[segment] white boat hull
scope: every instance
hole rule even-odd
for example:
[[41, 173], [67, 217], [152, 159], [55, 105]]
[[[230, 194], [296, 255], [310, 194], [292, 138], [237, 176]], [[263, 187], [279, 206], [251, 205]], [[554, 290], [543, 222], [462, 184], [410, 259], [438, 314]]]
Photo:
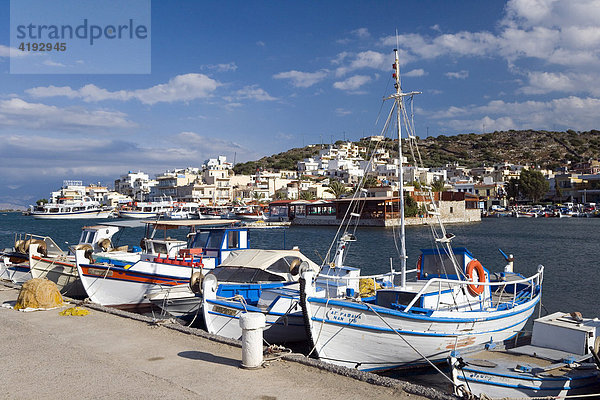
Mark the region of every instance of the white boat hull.
[[488, 373], [482, 370], [468, 368], [453, 372], [454, 381], [458, 386], [462, 385], [475, 395], [485, 394], [489, 398], [495, 398], [499, 399], [508, 398], [538, 397], [563, 397], [569, 395], [582, 394], [587, 392], [591, 387], [599, 385], [598, 373], [590, 370], [584, 371], [574, 371], [566, 376], [546, 376], [529, 373], [518, 373], [513, 370], [503, 370], [496, 373]]
[[36, 219], [105, 219], [110, 217], [112, 212], [111, 210], [106, 211], [104, 210], [87, 210], [85, 211], [66, 212], [50, 213], [44, 213], [32, 212], [31, 215]]
[[106, 263], [90, 264], [81, 254], [81, 258], [77, 257], [77, 267], [80, 278], [87, 295], [92, 302], [105, 306], [110, 306], [124, 308], [128, 307], [135, 308], [136, 306], [150, 303], [145, 295], [150, 291], [188, 283], [193, 269], [188, 266], [166, 264], [143, 260], [122, 267]]
[[[297, 299], [294, 306], [290, 301], [283, 301], [278, 302], [277, 307], [266, 312], [262, 311], [266, 319], [266, 325], [263, 335], [264, 339], [269, 343], [289, 343], [305, 341], [307, 339], [303, 316], [301, 312]], [[244, 307], [238, 302], [229, 302], [208, 300], [203, 303], [203, 313], [208, 333], [214, 334], [225, 337], [241, 340], [242, 332], [239, 323], [240, 316], [245, 312]], [[262, 310], [246, 306], [247, 312], [260, 312]], [[297, 311], [288, 312], [290, 307]]]
[[310, 338], [320, 359], [336, 364], [352, 368], [371, 371], [426, 365], [427, 361], [423, 357], [433, 362], [444, 362], [452, 350], [481, 347], [492, 340], [501, 341], [512, 337], [522, 329], [533, 312], [539, 298], [510, 310], [493, 313], [477, 311], [464, 312], [456, 311], [435, 311], [429, 316], [397, 312], [391, 312], [383, 307], [373, 306], [369, 307], [357, 302], [307, 297], [305, 314], [309, 317]]
[[30, 255], [30, 262], [31, 276], [34, 278], [45, 278], [55, 283], [62, 294], [71, 297], [84, 297], [86, 293], [81, 283], [75, 264], [74, 256], [65, 256], [53, 259], [32, 255]]

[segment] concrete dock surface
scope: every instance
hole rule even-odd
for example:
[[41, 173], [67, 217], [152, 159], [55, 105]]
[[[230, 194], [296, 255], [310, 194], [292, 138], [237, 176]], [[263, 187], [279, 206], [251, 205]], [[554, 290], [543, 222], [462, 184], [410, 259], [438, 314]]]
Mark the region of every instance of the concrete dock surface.
[[[249, 370], [240, 368], [241, 350], [236, 340], [229, 344], [212, 340], [209, 335], [196, 329], [153, 324], [151, 318], [110, 311], [98, 306], [88, 306], [91, 314], [84, 316], [62, 316], [58, 314], [64, 308], [44, 311], [22, 312], [4, 307], [0, 309], [0, 358], [2, 365], [0, 372], [0, 399], [150, 399], [154, 398], [181, 399], [254, 399], [266, 400], [285, 399], [401, 399], [450, 398], [436, 391], [360, 372], [357, 380], [355, 371], [344, 369], [346, 376], [318, 367], [321, 363], [298, 356], [300, 363], [291, 356], [268, 362], [264, 368]], [[14, 304], [20, 289], [0, 284], [0, 303]]]

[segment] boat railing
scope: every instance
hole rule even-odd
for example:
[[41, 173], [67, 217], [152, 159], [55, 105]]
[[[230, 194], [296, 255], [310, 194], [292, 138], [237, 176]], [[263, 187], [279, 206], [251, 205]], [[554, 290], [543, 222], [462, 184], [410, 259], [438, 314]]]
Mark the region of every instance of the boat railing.
[[[438, 293], [441, 294], [444, 284], [448, 284], [464, 286], [478, 286], [501, 287], [505, 291], [506, 287], [514, 287], [512, 295], [505, 303], [509, 303], [510, 302], [513, 307], [517, 301], [520, 293], [516, 290], [518, 284], [530, 285], [529, 298], [533, 299], [535, 292], [534, 288], [538, 287], [543, 282], [543, 265], [538, 265], [538, 272], [530, 277], [511, 281], [487, 282], [482, 282], [464, 281], [449, 279], [437, 278], [433, 278], [427, 281], [425, 285], [419, 291], [412, 300], [404, 309], [405, 312], [408, 312], [424, 294], [429, 293], [429, 288], [437, 283], [438, 287]], [[500, 302], [503, 296], [500, 296], [497, 302], [496, 307], [503, 303]]]

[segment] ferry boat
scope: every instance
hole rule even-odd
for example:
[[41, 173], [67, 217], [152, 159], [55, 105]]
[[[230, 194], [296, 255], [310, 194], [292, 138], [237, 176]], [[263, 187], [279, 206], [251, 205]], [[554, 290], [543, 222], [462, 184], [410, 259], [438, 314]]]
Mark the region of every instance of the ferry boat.
[[30, 215], [37, 219], [72, 219], [109, 218], [113, 212], [112, 208], [103, 206], [98, 201], [92, 200], [89, 196], [84, 196], [78, 199], [76, 198], [59, 198], [57, 202], [51, 202], [42, 204], [38, 206], [30, 206]]
[[112, 207], [105, 206], [101, 205], [99, 201], [93, 199], [86, 195], [86, 188], [81, 181], [77, 181], [65, 180], [60, 190], [53, 193], [50, 202], [41, 204], [36, 206], [30, 205], [30, 209], [29, 214], [38, 219], [73, 219], [108, 218], [112, 215], [113, 211]]

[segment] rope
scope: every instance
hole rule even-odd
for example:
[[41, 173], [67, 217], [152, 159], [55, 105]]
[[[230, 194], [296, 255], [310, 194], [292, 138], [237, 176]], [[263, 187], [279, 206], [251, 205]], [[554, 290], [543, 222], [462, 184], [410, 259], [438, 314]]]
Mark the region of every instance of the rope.
[[412, 349], [423, 359], [428, 363], [440, 374], [454, 386], [456, 386], [453, 380], [442, 372], [439, 368], [424, 355], [420, 351], [407, 341], [405, 337], [401, 334], [386, 321], [371, 305], [367, 303], [362, 303], [365, 305], [378, 317], [392, 330]]

